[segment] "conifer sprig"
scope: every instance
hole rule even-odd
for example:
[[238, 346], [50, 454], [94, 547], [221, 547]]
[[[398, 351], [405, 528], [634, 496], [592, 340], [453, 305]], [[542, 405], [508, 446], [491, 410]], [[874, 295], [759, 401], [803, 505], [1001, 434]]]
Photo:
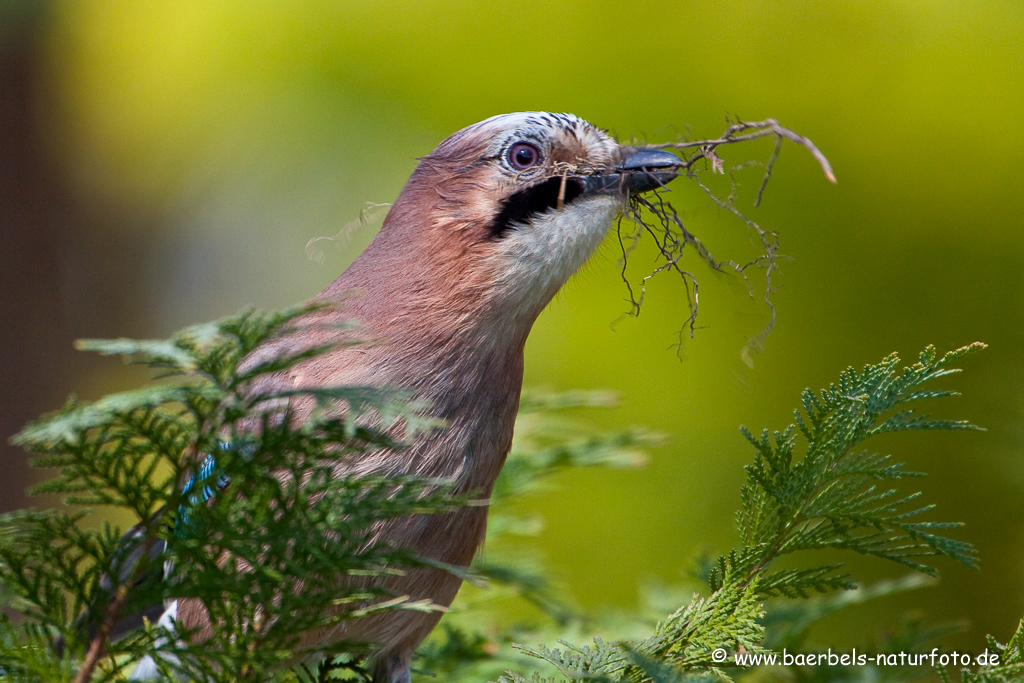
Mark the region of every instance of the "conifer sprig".
[[[87, 403], [71, 401], [62, 410], [23, 430], [14, 440], [36, 455], [35, 464], [57, 473], [35, 491], [62, 494], [70, 505], [108, 506], [130, 513], [140, 523], [125, 536], [109, 523], [97, 529], [83, 524], [85, 511], [22, 512], [0, 519], [0, 582], [10, 594], [8, 602], [30, 620], [0, 622], [0, 660], [6, 680], [51, 681], [53, 671], [76, 671], [77, 680], [109, 680], [125, 674], [141, 657], [156, 655], [165, 674], [208, 681], [267, 680], [284, 665], [315, 654], [298, 648], [299, 634], [385, 609], [433, 610], [435, 606], [389, 592], [380, 579], [413, 567], [433, 566], [406, 549], [371, 543], [373, 525], [402, 516], [449, 511], [467, 502], [450, 497], [446, 483], [408, 477], [343, 477], [333, 472], [336, 461], [383, 448], [401, 448], [409, 430], [437, 428], [400, 392], [364, 387], [264, 391], [258, 380], [333, 348], [330, 344], [253, 362], [253, 351], [288, 335], [315, 307], [299, 307], [276, 313], [249, 311], [214, 323], [191, 327], [165, 341], [90, 340], [79, 347], [153, 367], [164, 380], [160, 384]], [[134, 624], [121, 619], [151, 605], [149, 619], [158, 616], [165, 600], [199, 598], [216, 628], [199, 643], [151, 624], [119, 640], [112, 637]], [[296, 420], [293, 398], [314, 402], [312, 414]], [[216, 464], [206, 474], [199, 466], [208, 454]], [[371, 644], [351, 643], [352, 651], [365, 651]]]
[[[900, 495], [895, 488], [879, 488], [879, 483], [920, 476], [887, 457], [859, 448], [867, 438], [881, 433], [917, 429], [978, 429], [967, 421], [935, 420], [910, 406], [925, 399], [956, 395], [950, 390], [921, 390], [923, 384], [957, 371], [951, 364], [985, 346], [975, 343], [940, 356], [932, 346], [923, 351], [915, 364], [901, 369], [895, 354], [858, 372], [847, 368], [836, 383], [817, 393], [805, 390], [793, 425], [772, 433], [765, 429], [758, 438], [742, 427], [743, 434], [755, 449], [754, 462], [746, 467], [747, 481], [741, 491], [741, 508], [737, 515], [741, 545], [713, 563], [708, 574], [710, 596], [694, 595], [691, 602], [660, 623], [651, 637], [638, 642], [595, 642], [593, 646], [579, 647], [563, 642], [564, 649], [520, 647], [523, 652], [550, 663], [568, 681], [675, 681], [694, 674], [729, 679], [721, 657], [712, 657], [713, 652], [761, 652], [765, 641], [763, 601], [771, 597], [807, 598], [811, 593], [853, 588], [854, 582], [837, 563], [798, 569], [773, 569], [773, 562], [782, 556], [806, 550], [843, 549], [886, 559], [932, 576], [938, 571], [922, 560], [942, 555], [974, 568], [978, 558], [972, 545], [941, 534], [960, 524], [921, 520], [934, 506], [913, 506], [920, 493]], [[528, 680], [511, 672], [504, 680], [509, 683], [521, 683]], [[803, 457], [796, 457], [803, 438]]]
[[[957, 395], [949, 390], [921, 390], [923, 384], [958, 371], [950, 365], [985, 345], [973, 344], [939, 356], [934, 347], [925, 348], [915, 364], [901, 369], [899, 357], [893, 354], [877, 364], [868, 365], [858, 372], [849, 367], [836, 383], [817, 393], [805, 389], [801, 397], [802, 409], [794, 411], [795, 424], [770, 434], [767, 428], [757, 437], [743, 427], [742, 432], [755, 449], [754, 462], [746, 467], [748, 481], [741, 490], [741, 506], [737, 519], [743, 547], [721, 558], [709, 581], [714, 590], [727, 570], [758, 579], [758, 591], [763, 597], [782, 596], [793, 597], [853, 586], [849, 577], [839, 571], [840, 565], [826, 565], [800, 570], [765, 571], [776, 558], [801, 550], [843, 549], [887, 559], [932, 576], [938, 571], [922, 560], [942, 554], [973, 568], [978, 562], [973, 545], [941, 535], [961, 524], [920, 520], [934, 505], [915, 506], [919, 493], [902, 495], [885, 483], [923, 475], [905, 469], [890, 457], [859, 448], [871, 436], [889, 432], [929, 429], [979, 429], [967, 421], [936, 420], [910, 406], [922, 400]], [[794, 457], [802, 439], [804, 456]]]

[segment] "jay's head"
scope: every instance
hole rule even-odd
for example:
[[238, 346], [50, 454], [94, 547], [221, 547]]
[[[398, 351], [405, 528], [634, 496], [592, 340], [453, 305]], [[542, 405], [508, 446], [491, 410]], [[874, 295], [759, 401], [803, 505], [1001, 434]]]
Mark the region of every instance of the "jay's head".
[[531, 112], [495, 116], [454, 133], [421, 161], [385, 221], [379, 236], [356, 265], [368, 277], [372, 267], [381, 280], [404, 281], [403, 291], [392, 290], [393, 296], [411, 296], [419, 306], [444, 307], [468, 313], [471, 308], [491, 310], [502, 316], [520, 318], [528, 325], [599, 245], [614, 220], [624, 210], [629, 194], [655, 189], [674, 178], [678, 158], [666, 152], [621, 146], [608, 133], [573, 115]]

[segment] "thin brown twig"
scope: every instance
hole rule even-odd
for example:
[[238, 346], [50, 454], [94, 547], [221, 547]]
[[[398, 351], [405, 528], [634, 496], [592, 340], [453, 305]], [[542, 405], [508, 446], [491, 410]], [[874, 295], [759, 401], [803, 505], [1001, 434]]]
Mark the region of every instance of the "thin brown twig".
[[[827, 179], [834, 184], [837, 180], [829, 161], [810, 139], [782, 126], [774, 118], [756, 122], [737, 122], [729, 126], [720, 138], [686, 142], [657, 143], [643, 146], [658, 149], [680, 149], [705, 148], [712, 152], [719, 146], [743, 142], [770, 136], [787, 139], [806, 148], [818, 162]], [[703, 153], [685, 160], [680, 164], [680, 168], [689, 168], [707, 154]], [[741, 135], [744, 131], [753, 131]]]
[[777, 137], [775, 148], [765, 168], [765, 172], [754, 203], [754, 207], [759, 207], [765, 190], [776, 162], [781, 152], [783, 137]]
[[129, 590], [127, 585], [121, 584], [116, 591], [114, 599], [107, 608], [103, 623], [92, 639], [86, 655], [73, 683], [87, 683], [91, 678], [93, 672], [99, 660], [103, 656], [105, 649], [105, 644], [129, 596]]

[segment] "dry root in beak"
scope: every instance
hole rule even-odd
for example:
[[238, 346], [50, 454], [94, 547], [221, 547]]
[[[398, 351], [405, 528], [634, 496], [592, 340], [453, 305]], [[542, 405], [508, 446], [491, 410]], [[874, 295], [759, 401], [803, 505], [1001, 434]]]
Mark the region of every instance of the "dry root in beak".
[[[715, 271], [736, 273], [743, 279], [752, 298], [761, 290], [763, 302], [768, 311], [768, 319], [762, 330], [749, 338], [740, 355], [744, 362], [752, 367], [752, 355], [761, 350], [776, 322], [776, 311], [771, 298], [773, 291], [772, 278], [781, 257], [777, 232], [763, 229], [737, 207], [739, 184], [734, 173], [748, 167], [760, 166], [765, 169], [752, 206], [759, 206], [784, 140], [789, 140], [807, 149], [819, 164], [826, 178], [834, 184], [836, 179], [828, 160], [809, 139], [783, 127], [774, 118], [757, 122], [733, 121], [719, 138], [639, 145], [638, 149], [673, 150], [682, 157], [676, 167], [680, 175], [692, 180], [717, 206], [733, 214], [758, 236], [759, 252], [751, 258], [717, 260], [701, 240], [686, 227], [679, 213], [666, 199], [664, 191], [656, 190], [644, 195], [638, 194], [630, 198], [630, 208], [625, 218], [635, 224], [635, 230], [625, 229], [620, 219], [617, 230], [622, 256], [622, 277], [628, 289], [631, 308], [625, 315], [638, 316], [645, 298], [648, 280], [664, 271], [676, 272], [682, 279], [686, 290], [688, 316], [680, 330], [676, 347], [679, 352], [684, 338], [696, 332], [699, 303], [699, 282], [695, 275], [681, 264], [688, 245], [694, 253]], [[730, 166], [717, 154], [720, 147], [766, 137], [776, 138], [774, 149], [767, 161], [747, 160]], [[627, 274], [627, 263], [630, 254], [644, 235], [652, 237], [658, 251], [659, 264], [634, 286]], [[722, 198], [698, 176], [708, 171], [729, 176], [731, 181], [729, 194]], [[764, 272], [764, 288], [755, 285], [750, 276], [752, 269]]]

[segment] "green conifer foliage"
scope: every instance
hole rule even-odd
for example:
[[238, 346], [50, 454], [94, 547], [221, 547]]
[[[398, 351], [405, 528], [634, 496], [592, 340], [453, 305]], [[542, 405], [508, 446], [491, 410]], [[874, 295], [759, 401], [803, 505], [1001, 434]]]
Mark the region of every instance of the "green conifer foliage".
[[[297, 649], [301, 632], [386, 609], [437, 609], [376, 588], [372, 578], [426, 564], [408, 550], [369, 543], [372, 525], [393, 517], [448, 511], [461, 502], [448, 496], [445, 482], [383, 477], [333, 478], [332, 461], [381, 448], [402, 448], [405, 434], [441, 426], [422, 417], [404, 394], [363, 387], [333, 387], [301, 392], [261, 393], [251, 390], [253, 381], [327, 350], [319, 347], [240, 369], [240, 364], [257, 346], [287, 333], [310, 307], [277, 313], [248, 311], [215, 323], [189, 328], [166, 341], [88, 341], [81, 348], [124, 357], [159, 370], [161, 383], [86, 404], [74, 401], [20, 433], [15, 440], [36, 454], [35, 465], [56, 470], [56, 477], [35, 488], [39, 492], [64, 494], [69, 506], [107, 506], [129, 511], [139, 522], [124, 543], [121, 530], [107, 524], [95, 529], [81, 524], [87, 513], [73, 508], [44, 512], [21, 512], [3, 517], [0, 541], [0, 579], [13, 607], [27, 618], [1, 623], [0, 664], [6, 679], [32, 681], [78, 680], [111, 680], [124, 675], [143, 655], [157, 653], [165, 674], [200, 680], [269, 680], [278, 670], [316, 653]], [[114, 641], [119, 619], [141, 607], [181, 597], [200, 598], [217, 628], [202, 643], [190, 643], [188, 632], [168, 634], [150, 624]], [[310, 396], [318, 405], [309, 419], [294, 421], [288, 399], [299, 393]], [[205, 454], [215, 454], [216, 466], [204, 479], [197, 468]], [[196, 476], [190, 491], [178, 484]], [[353, 651], [366, 651], [366, 644], [351, 643]]]
[[[368, 679], [361, 663], [372, 643], [340, 643], [330, 653], [299, 649], [298, 633], [382, 610], [438, 608], [385, 591], [376, 578], [431, 565], [406, 549], [370, 543], [372, 526], [393, 517], [444, 512], [481, 501], [453, 497], [446, 482], [412, 478], [336, 477], [330, 463], [382, 448], [401, 448], [417, 431], [445, 428], [403, 393], [359, 386], [260, 394], [257, 380], [329, 350], [329, 345], [259, 362], [242, 363], [257, 347], [289, 333], [310, 307], [272, 313], [249, 311], [210, 324], [191, 327], [164, 341], [85, 341], [80, 347], [147, 365], [160, 375], [152, 386], [86, 403], [75, 401], [27, 428], [15, 438], [55, 475], [35, 491], [63, 495], [66, 505], [53, 511], [21, 511], [0, 517], [0, 602], [9, 609], [0, 619], [0, 676], [17, 682], [121, 680], [142, 657], [155, 655], [167, 680], [312, 682]], [[736, 668], [728, 657], [801, 646], [812, 623], [852, 604], [919, 587], [937, 573], [932, 561], [943, 556], [972, 567], [979, 561], [971, 544], [946, 535], [959, 524], [932, 520], [932, 506], [917, 504], [918, 493], [899, 492], [900, 480], [921, 475], [863, 445], [874, 435], [905, 430], [977, 428], [966, 422], [933, 419], [917, 411], [921, 401], [953, 395], [953, 391], [932, 388], [933, 381], [957, 371], [953, 364], [984, 345], [974, 344], [940, 356], [931, 346], [906, 368], [895, 355], [857, 371], [849, 369], [821, 392], [805, 391], [793, 424], [780, 431], [742, 432], [754, 449], [736, 518], [740, 543], [720, 558], [697, 563], [708, 589], [675, 600], [673, 609], [611, 619], [609, 632], [631, 634], [572, 645], [596, 627], [562, 603], [543, 569], [503, 557], [500, 542], [466, 576], [477, 585], [460, 598], [419, 654], [416, 677], [456, 681], [648, 681], [662, 683], [696, 679], [911, 680], [921, 671], [864, 667]], [[641, 430], [602, 434], [564, 416], [563, 409], [609, 406], [607, 393], [525, 395], [514, 446], [493, 496], [489, 541], [532, 532], [536, 521], [510, 512], [508, 501], [539, 489], [550, 474], [569, 467], [636, 467], [659, 437]], [[215, 633], [199, 643], [179, 628], [169, 632], [146, 620], [133, 630], [122, 619], [144, 607], [183, 597], [199, 598], [210, 613]], [[800, 564], [809, 550], [847, 550], [895, 562], [917, 574], [860, 589], [839, 564]], [[1021, 628], [1006, 645], [990, 641], [999, 663], [958, 672], [938, 671], [943, 680], [973, 683], [1022, 680]], [[542, 627], [494, 629], [497, 618], [484, 595], [519, 595], [548, 615]], [[946, 631], [909, 623], [898, 639], [874, 646], [914, 649]], [[126, 537], [115, 525], [89, 523], [89, 508], [126, 510], [138, 523]], [[298, 396], [317, 405], [308, 419], [295, 420], [291, 400]], [[560, 645], [512, 646], [513, 642], [556, 641]], [[215, 468], [201, 469], [206, 454], [215, 454]]]

